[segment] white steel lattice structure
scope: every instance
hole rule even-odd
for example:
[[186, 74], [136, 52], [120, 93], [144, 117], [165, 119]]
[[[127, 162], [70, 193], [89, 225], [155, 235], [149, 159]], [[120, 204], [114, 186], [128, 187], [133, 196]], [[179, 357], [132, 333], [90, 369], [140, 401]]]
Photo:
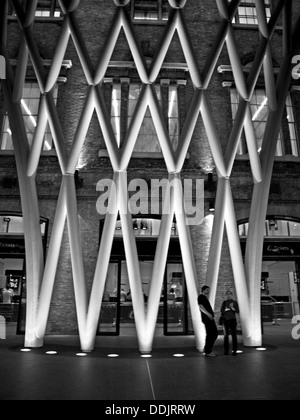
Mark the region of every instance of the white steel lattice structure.
[[[65, 17], [48, 76], [46, 76], [34, 35], [36, 0], [31, 0], [24, 11], [18, 0], [11, 0], [17, 14], [22, 33], [16, 76], [14, 78], [9, 63], [6, 46], [7, 8], [9, 0], [1, 0], [0, 54], [7, 58], [7, 79], [1, 81], [12, 132], [19, 180], [25, 231], [27, 278], [27, 305], [25, 346], [38, 347], [43, 345], [65, 223], [68, 227], [79, 334], [82, 351], [93, 350], [118, 213], [120, 212], [128, 271], [140, 352], [151, 352], [174, 213], [177, 221], [197, 349], [204, 347], [204, 333], [197, 302], [197, 276], [189, 228], [186, 223], [181, 182], [174, 182], [175, 188], [171, 190], [171, 212], [163, 216], [157, 245], [147, 312], [145, 308], [136, 243], [132, 230], [132, 217], [128, 214], [127, 171], [145, 112], [149, 106], [170, 179], [180, 181], [185, 157], [189, 148], [198, 119], [202, 117], [218, 174], [218, 183], [215, 216], [207, 274], [207, 282], [211, 287], [211, 304], [215, 301], [224, 231], [226, 225], [237, 296], [240, 308], [244, 343], [247, 347], [261, 345], [260, 283], [263, 231], [262, 226], [265, 220], [277, 137], [290, 82], [292, 57], [298, 52], [300, 35], [300, 19], [292, 33], [291, 19], [293, 11], [293, 0], [279, 0], [268, 24], [262, 0], [255, 0], [259, 25], [260, 43], [247, 80], [244, 77], [232, 24], [240, 0], [233, 0], [230, 4], [225, 0], [215, 0], [222, 20], [209, 57], [203, 69], [199, 68], [182, 12], [188, 0], [169, 0], [172, 11], [155, 57], [149, 69], [140, 49], [134, 27], [125, 7], [130, 1], [114, 0], [115, 14], [107, 41], [95, 70], [85, 47], [75, 16], [81, 0], [58, 0]], [[95, 110], [100, 124], [113, 169], [117, 193], [113, 212], [106, 217], [91, 294], [87, 296], [78, 214], [74, 174], [92, 116]], [[143, 87], [135, 113], [123, 146], [118, 147], [100, 87], [103, 81], [121, 29], [125, 34]], [[194, 96], [181, 135], [178, 148], [174, 153], [153, 87], [175, 32], [177, 32], [195, 89]], [[70, 153], [66, 151], [64, 135], [54, 102], [52, 91], [55, 84], [70, 40], [74, 44], [89, 88]], [[36, 186], [36, 174], [41, 153], [43, 138], [49, 120], [62, 175], [62, 180], [54, 224], [45, 265], [39, 223], [40, 217]], [[207, 99], [207, 91], [219, 57], [224, 48], [227, 48], [235, 82], [240, 98], [238, 110], [225, 155], [222, 151], [212, 109]], [[245, 265], [241, 253], [230, 179], [241, 133], [245, 127], [254, 185]], [[29, 56], [42, 94], [41, 106], [31, 148], [26, 135], [20, 104]], [[257, 152], [256, 142], [249, 104], [260, 72], [263, 67], [268, 100], [270, 110], [261, 153]], [[283, 57], [279, 77], [275, 83], [270, 45], [279, 16], [284, 18]]]

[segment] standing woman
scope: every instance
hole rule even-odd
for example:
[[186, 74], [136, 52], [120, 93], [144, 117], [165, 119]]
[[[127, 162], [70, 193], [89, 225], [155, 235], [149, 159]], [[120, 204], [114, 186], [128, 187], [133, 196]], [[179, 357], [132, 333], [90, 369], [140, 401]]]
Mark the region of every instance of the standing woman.
[[224, 333], [224, 354], [227, 355], [229, 354], [229, 333], [232, 337], [232, 355], [236, 357], [238, 344], [237, 341], [237, 323], [236, 314], [239, 314], [239, 307], [237, 302], [233, 299], [233, 295], [231, 291], [226, 292], [227, 299], [223, 301], [221, 308], [221, 313], [223, 325]]

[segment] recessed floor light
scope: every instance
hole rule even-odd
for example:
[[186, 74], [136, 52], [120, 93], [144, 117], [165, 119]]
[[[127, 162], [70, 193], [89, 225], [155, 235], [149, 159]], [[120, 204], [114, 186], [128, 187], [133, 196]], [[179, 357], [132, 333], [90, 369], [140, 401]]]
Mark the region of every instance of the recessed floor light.
[[47, 351], [46, 354], [49, 355], [55, 355], [58, 353], [55, 351]]
[[79, 357], [84, 357], [88, 355], [85, 353], [77, 353], [76, 356]]
[[143, 354], [145, 355], [141, 355], [141, 358], [152, 358], [152, 355], [148, 354]]
[[117, 358], [120, 356], [117, 354], [110, 354], [106, 357], [111, 358]]
[[27, 349], [25, 348], [23, 349], [19, 350], [22, 352], [31, 352], [31, 349]]
[[268, 349], [264, 347], [259, 347], [255, 349], [258, 351], [265, 351]]
[[174, 354], [173, 356], [176, 358], [182, 358], [186, 356], [183, 354]]

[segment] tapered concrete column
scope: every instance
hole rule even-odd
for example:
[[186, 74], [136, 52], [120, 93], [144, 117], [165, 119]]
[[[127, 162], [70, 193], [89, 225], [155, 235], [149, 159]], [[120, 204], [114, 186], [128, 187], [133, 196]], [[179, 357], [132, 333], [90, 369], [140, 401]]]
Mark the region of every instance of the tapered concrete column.
[[249, 302], [249, 297], [244, 266], [240, 242], [238, 231], [233, 199], [229, 180], [225, 180], [225, 193], [226, 197], [225, 210], [225, 220], [230, 251], [233, 271], [235, 287], [240, 311], [240, 317], [242, 329], [244, 344], [247, 345], [251, 334], [251, 332]]
[[77, 315], [79, 334], [81, 342], [84, 342], [87, 312], [87, 292], [83, 262], [82, 243], [81, 239], [76, 194], [74, 174], [68, 174], [64, 176], [65, 181], [66, 195], [67, 218], [68, 226], [68, 231], [70, 242], [70, 247], [72, 266], [73, 281]]
[[208, 264], [207, 272], [206, 283], [210, 288], [210, 302], [213, 308], [214, 307], [217, 288], [221, 255], [223, 240], [224, 233], [225, 211], [225, 204], [226, 194], [225, 187], [226, 181], [224, 178], [220, 178], [218, 182], [217, 192], [215, 206], [215, 211], [212, 235], [211, 238], [210, 250]]
[[111, 251], [114, 238], [119, 205], [118, 199], [119, 177], [117, 173], [114, 178], [109, 200], [110, 204], [105, 220], [98, 256], [90, 298], [86, 326], [84, 339], [81, 343], [83, 351], [89, 352], [93, 350], [98, 326], [107, 276], [110, 260]]
[[191, 315], [194, 331], [196, 342], [196, 348], [200, 351], [202, 351], [205, 345], [205, 329], [201, 319], [200, 310], [198, 304], [198, 297], [199, 293], [197, 287], [198, 281], [196, 271], [194, 255], [190, 232], [186, 217], [184, 206], [183, 192], [181, 180], [179, 175], [176, 176], [174, 185], [175, 191], [175, 210], [180, 243], [183, 263], [189, 299]]
[[[290, 63], [293, 56], [287, 56], [284, 60], [277, 82], [278, 108], [274, 111], [270, 110], [268, 121], [265, 132], [262, 148], [261, 157], [263, 172], [263, 181], [255, 185], [253, 195], [249, 221], [249, 227], [245, 260], [245, 266], [248, 282], [250, 302], [251, 334], [248, 341], [248, 345], [253, 346], [260, 346], [262, 342], [260, 302], [260, 290], [262, 259], [262, 255], [264, 239], [264, 226], [267, 212], [270, 186], [271, 182], [277, 141], [289, 86], [291, 77], [290, 68]], [[298, 22], [298, 29], [300, 32], [300, 22]]]
[[2, 86], [11, 127], [18, 177], [22, 205], [24, 233], [26, 252], [26, 272], [27, 284], [26, 307], [26, 319], [25, 346], [30, 347], [40, 347], [42, 344], [42, 340], [38, 339], [35, 334], [36, 316], [41, 278], [42, 278], [43, 262], [44, 257], [43, 252], [42, 239], [40, 227], [40, 221], [38, 201], [35, 181], [35, 177], [27, 177], [27, 163], [29, 155], [29, 148], [22, 115], [20, 102], [16, 103], [12, 102], [11, 92], [9, 88], [11, 81], [11, 69], [9, 68], [7, 79], [2, 81]]
[[132, 217], [128, 209], [128, 201], [127, 172], [118, 173], [119, 178], [118, 185], [118, 196], [120, 212], [120, 216], [122, 225], [123, 237], [129, 280], [136, 326], [138, 342], [139, 342], [139, 348], [141, 352], [149, 352], [145, 344], [145, 305], [141, 280], [140, 268], [137, 248], [133, 231]]
[[47, 323], [53, 291], [57, 268], [65, 225], [67, 213], [64, 180], [60, 190], [51, 237], [49, 245], [45, 267], [43, 277], [40, 293], [35, 332], [36, 337], [43, 339], [45, 335]]
[[174, 189], [170, 187], [170, 186], [175, 176], [171, 175], [169, 177], [168, 189], [167, 189], [164, 202], [162, 219], [156, 251], [151, 281], [151, 285], [148, 299], [147, 322], [147, 328], [146, 326], [147, 335], [145, 341], [145, 348], [148, 352], [152, 351], [154, 337], [158, 314], [161, 294], [167, 261], [172, 225], [174, 217]]

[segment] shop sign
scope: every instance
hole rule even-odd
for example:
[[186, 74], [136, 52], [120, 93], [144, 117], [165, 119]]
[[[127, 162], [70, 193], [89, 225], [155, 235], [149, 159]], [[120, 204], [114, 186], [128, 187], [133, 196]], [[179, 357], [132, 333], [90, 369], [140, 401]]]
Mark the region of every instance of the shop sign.
[[[300, 257], [300, 242], [265, 242], [263, 248], [263, 256], [266, 257], [276, 257], [276, 258], [280, 257], [285, 258], [289, 257], [291, 258]], [[241, 241], [241, 247], [243, 255], [245, 255], [246, 245], [246, 241]]]
[[278, 244], [280, 243], [265, 243], [264, 246], [264, 251], [263, 255], [266, 256], [292, 256], [299, 255], [300, 253], [300, 248], [298, 243]]
[[11, 254], [9, 253], [16, 254], [24, 254], [25, 252], [25, 243], [24, 238], [10, 238], [0, 237], [0, 253]]

